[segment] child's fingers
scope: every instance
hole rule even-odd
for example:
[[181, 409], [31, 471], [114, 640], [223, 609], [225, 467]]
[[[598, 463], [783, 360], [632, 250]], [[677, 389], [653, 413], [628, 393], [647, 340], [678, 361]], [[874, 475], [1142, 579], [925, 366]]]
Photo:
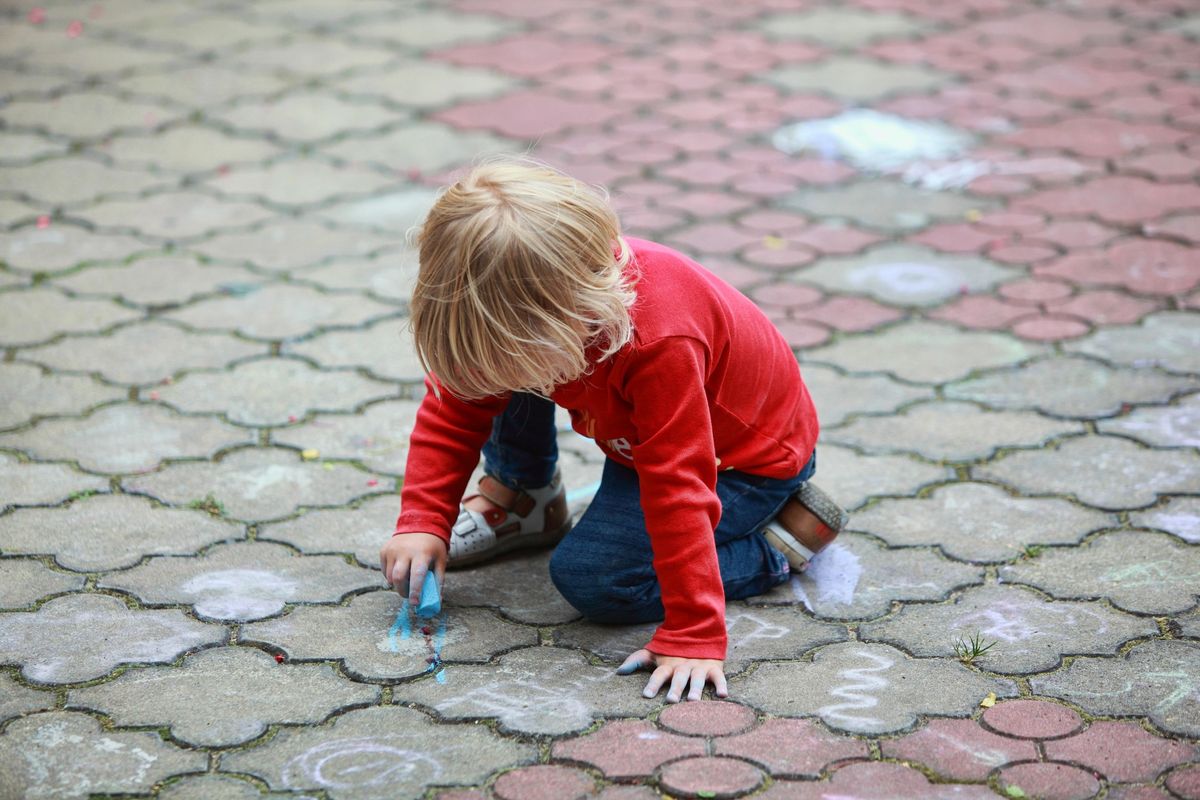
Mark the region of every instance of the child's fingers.
[[656, 696], [663, 685], [671, 675], [672, 671], [671, 667], [660, 665], [654, 670], [643, 691], [643, 696], [647, 698], [652, 698]]
[[616, 671], [617, 675], [628, 675], [653, 664], [653, 660], [649, 652], [643, 649], [630, 654]]
[[681, 665], [677, 665], [671, 680], [670, 688], [666, 696], [666, 700], [671, 703], [675, 703], [679, 702], [691, 676], [691, 672], [686, 667]]
[[718, 668], [714, 668], [714, 673], [712, 676], [712, 681], [714, 685], [715, 695], [720, 698], [724, 698], [728, 697], [728, 689], [726, 679], [722, 669]]
[[708, 670], [703, 667], [697, 667], [692, 669], [690, 677], [690, 689], [687, 696], [689, 701], [700, 700], [708, 677]]
[[425, 576], [428, 571], [428, 564], [421, 561], [412, 561], [410, 569], [410, 578], [408, 594], [410, 604], [415, 607], [420, 605], [421, 595], [425, 580]]
[[409, 559], [404, 556], [400, 556], [392, 563], [389, 580], [391, 584], [402, 597], [408, 595], [408, 581]]

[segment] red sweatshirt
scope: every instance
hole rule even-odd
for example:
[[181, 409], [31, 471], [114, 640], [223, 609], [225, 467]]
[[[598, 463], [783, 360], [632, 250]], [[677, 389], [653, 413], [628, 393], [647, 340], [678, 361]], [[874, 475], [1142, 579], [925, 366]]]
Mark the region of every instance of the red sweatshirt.
[[[575, 430], [596, 440], [608, 456], [637, 471], [642, 506], [654, 554], [653, 565], [661, 586], [665, 618], [646, 648], [656, 653], [683, 657], [725, 659], [727, 643], [723, 592], [713, 534], [721, 511], [715, 488], [718, 469], [733, 469], [783, 480], [797, 475], [813, 453], [818, 431], [817, 416], [794, 355], [780, 333], [749, 299], [693, 261], [667, 247], [643, 240], [627, 239], [634, 255], [637, 299], [631, 310], [634, 340], [582, 378], [558, 387], [550, 398], [569, 411]], [[495, 417], [507, 406], [508, 395], [466, 403], [443, 389], [440, 401], [429, 391], [419, 409], [409, 451], [397, 532], [432, 532], [448, 540], [459, 503]]]

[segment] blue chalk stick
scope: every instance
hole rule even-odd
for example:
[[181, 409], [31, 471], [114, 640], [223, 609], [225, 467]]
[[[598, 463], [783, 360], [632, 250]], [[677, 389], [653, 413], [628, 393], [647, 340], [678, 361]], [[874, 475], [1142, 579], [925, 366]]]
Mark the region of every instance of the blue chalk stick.
[[436, 576], [433, 571], [428, 571], [425, 576], [421, 594], [420, 603], [416, 610], [417, 616], [428, 617], [436, 615], [440, 612], [441, 604], [441, 598]]

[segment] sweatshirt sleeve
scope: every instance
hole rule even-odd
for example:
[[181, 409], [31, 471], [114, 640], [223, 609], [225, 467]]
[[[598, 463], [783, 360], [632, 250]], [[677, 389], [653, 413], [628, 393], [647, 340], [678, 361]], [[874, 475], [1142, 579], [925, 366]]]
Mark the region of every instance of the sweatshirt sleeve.
[[429, 376], [426, 380], [426, 394], [419, 408], [411, 437], [401, 495], [401, 509], [395, 533], [427, 532], [436, 534], [449, 543], [451, 527], [458, 515], [459, 505], [471, 475], [478, 463], [482, 447], [490, 434], [493, 420], [507, 406], [509, 395], [490, 397], [480, 401], [464, 401], [440, 386], [440, 399], [433, 389], [437, 380]]
[[653, 565], [661, 587], [665, 618], [646, 647], [654, 653], [683, 657], [725, 659], [727, 643], [724, 598], [714, 534], [722, 510], [715, 491], [717, 467], [709, 407], [705, 388], [708, 354], [702, 343], [689, 337], [668, 337], [644, 348], [625, 375], [626, 399], [631, 403], [638, 442], [633, 448], [633, 461], [639, 477], [641, 503], [653, 551]]

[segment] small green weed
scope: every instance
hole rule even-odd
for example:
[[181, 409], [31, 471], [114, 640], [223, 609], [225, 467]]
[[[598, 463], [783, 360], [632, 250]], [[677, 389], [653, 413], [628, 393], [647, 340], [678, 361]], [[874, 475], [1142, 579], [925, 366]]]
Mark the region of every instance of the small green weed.
[[89, 489], [87, 490], [81, 490], [75, 491], [68, 495], [67, 500], [72, 502], [76, 500], [92, 496], [99, 493], [98, 491], [93, 489]]
[[1023, 550], [1023, 554], [1026, 559], [1034, 559], [1041, 555], [1044, 551], [1045, 547], [1041, 545], [1026, 545]]
[[996, 645], [995, 641], [985, 642], [978, 631], [969, 637], [961, 636], [954, 642], [954, 648], [957, 658], [963, 663], [969, 665], [985, 654]]
[[202, 499], [193, 500], [187, 504], [187, 508], [202, 510], [214, 516], [223, 516], [225, 513], [225, 507], [220, 501], [216, 499], [211, 492]]

